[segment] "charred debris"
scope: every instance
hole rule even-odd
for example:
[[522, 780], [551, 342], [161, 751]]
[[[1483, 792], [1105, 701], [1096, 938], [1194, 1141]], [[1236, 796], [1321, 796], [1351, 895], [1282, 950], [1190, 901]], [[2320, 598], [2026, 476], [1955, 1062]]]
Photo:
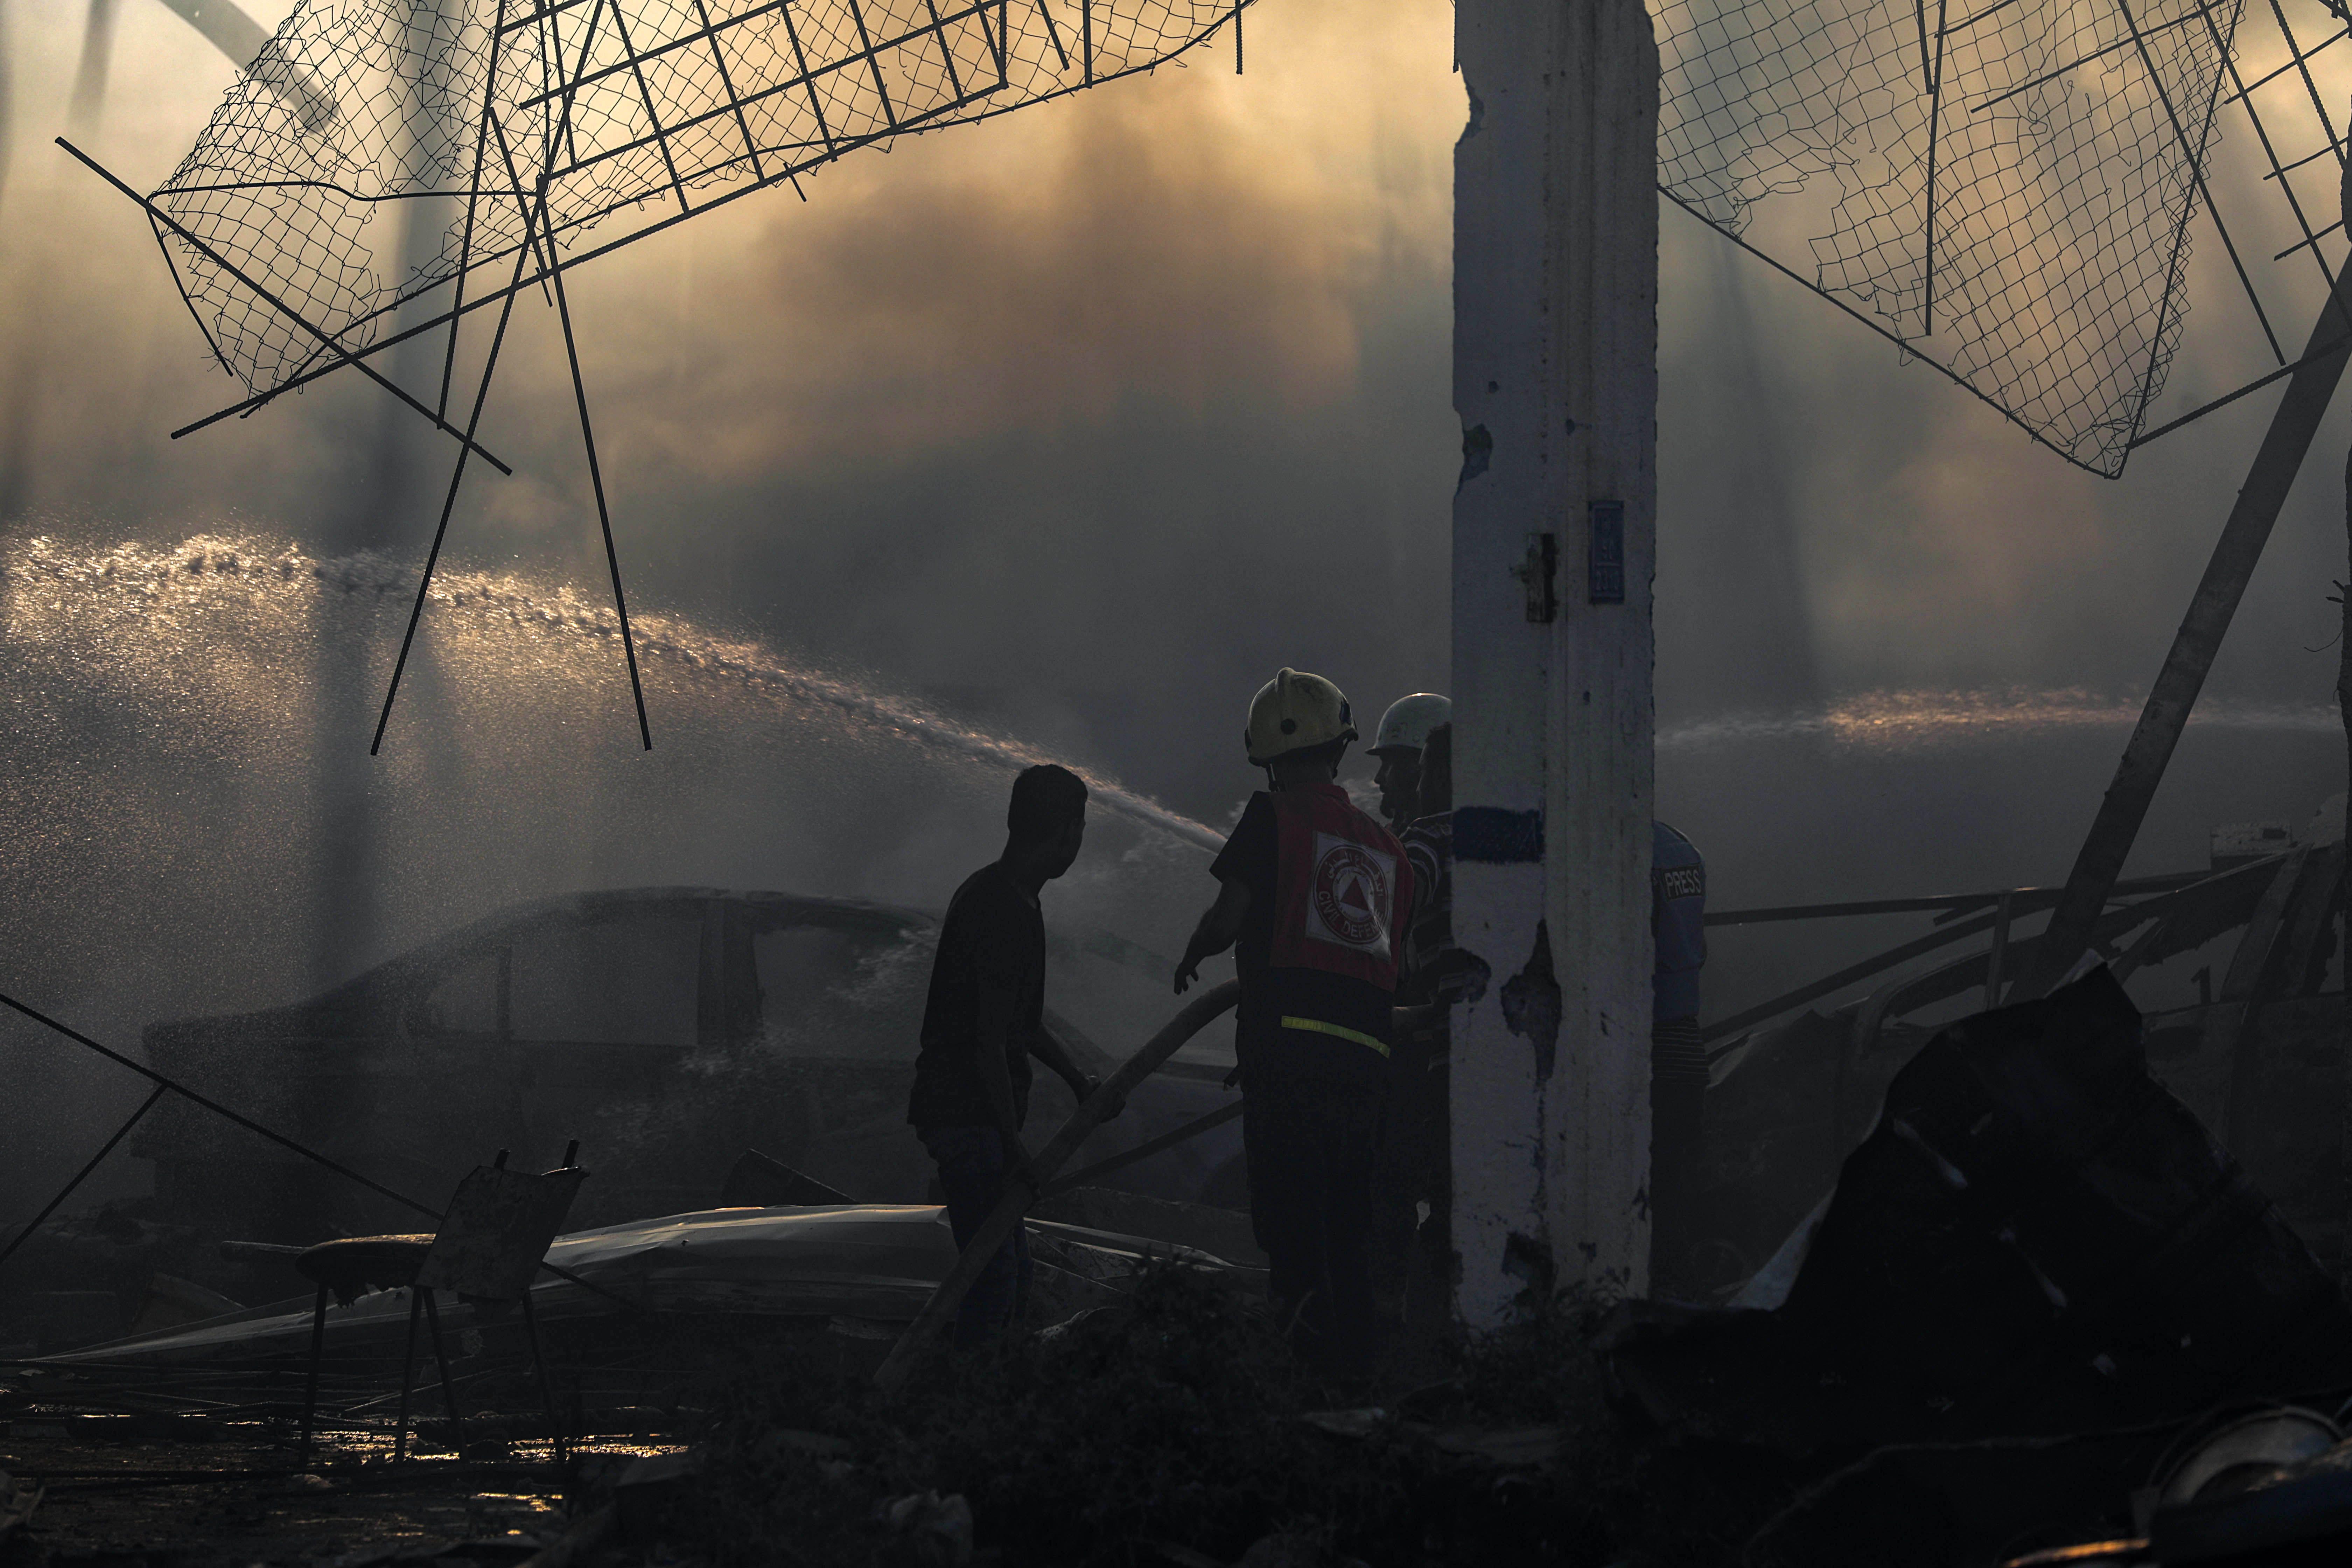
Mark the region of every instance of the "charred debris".
[[[402, 1194], [345, 1180], [299, 1142], [215, 1126], [198, 1090], [126, 1135], [157, 1167], [152, 1198], [72, 1207], [23, 1230], [1, 1270], [0, 1562], [32, 1563], [2166, 1563], [2338, 1561], [2352, 1535], [2352, 1315], [2342, 1294], [2342, 992], [2325, 988], [2343, 902], [2342, 846], [2285, 843], [2218, 855], [2210, 872], [2123, 884], [2099, 932], [2105, 963], [2052, 995], [1930, 1026], [1919, 1015], [2000, 991], [1999, 966], [2032, 963], [2031, 938], [1923, 967], [1912, 961], [2049, 904], [2035, 889], [1934, 900], [1934, 932], [1711, 1028], [1709, 1225], [1685, 1277], [1713, 1275], [1693, 1301], [1534, 1301], [1523, 1325], [1472, 1343], [1432, 1323], [1401, 1321], [1370, 1384], [1321, 1384], [1284, 1349], [1231, 1173], [1197, 1157], [1171, 1177], [1171, 1150], [1214, 1136], [1215, 1067], [1177, 1052], [1162, 1113], [1083, 1152], [1026, 1217], [1038, 1275], [1020, 1342], [981, 1356], [931, 1350], [890, 1395], [872, 1377], [957, 1262], [940, 1211], [909, 1192], [873, 1108], [902, 1094], [888, 1070], [811, 1060], [788, 1085], [803, 1114], [786, 1142], [713, 1164], [726, 1094], [698, 1124], [601, 1124], [631, 1193], [597, 1204], [594, 1145], [541, 1176], [503, 1155], [464, 1177], [446, 1209], [385, 1226]], [[667, 920], [723, 958], [740, 898], [675, 891], [531, 911], [402, 967], [402, 1026], [428, 1038], [483, 952], [509, 980], [483, 993], [515, 1044], [513, 958], [549, 921]], [[909, 916], [811, 902], [759, 917], [795, 952], [881, 974]], [[2200, 1006], [2142, 1016], [2119, 981], [2239, 932]], [[357, 1089], [287, 1067], [273, 1109], [310, 1137], [349, 1123]], [[464, 1130], [532, 1143], [486, 1093]], [[154, 1059], [223, 1033], [217, 1022], [159, 1027]], [[1898, 977], [1832, 1012], [1812, 1006], [1876, 966]]]

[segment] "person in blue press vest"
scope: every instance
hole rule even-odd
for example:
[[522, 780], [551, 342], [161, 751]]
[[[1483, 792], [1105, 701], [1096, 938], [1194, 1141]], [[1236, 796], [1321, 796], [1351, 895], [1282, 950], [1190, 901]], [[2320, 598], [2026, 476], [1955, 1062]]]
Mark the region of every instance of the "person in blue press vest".
[[1185, 992], [1207, 957], [1234, 947], [1241, 990], [1235, 1037], [1255, 1237], [1269, 1259], [1269, 1294], [1278, 1320], [1309, 1365], [1339, 1379], [1357, 1380], [1371, 1372], [1378, 1342], [1372, 1263], [1372, 1178], [1390, 1076], [1391, 1017], [1402, 947], [1414, 902], [1412, 873], [1402, 847], [1381, 823], [1354, 805], [1335, 777], [1349, 743], [1359, 738], [1345, 695], [1328, 679], [1286, 668], [1251, 701], [1246, 728], [1247, 758], [1266, 771], [1269, 789], [1255, 794], [1211, 870], [1222, 888], [1196, 926], [1173, 980], [1176, 993]]
[[1671, 1294], [1687, 1279], [1688, 1251], [1696, 1240], [1697, 1205], [1705, 1149], [1703, 1114], [1709, 1068], [1699, 1028], [1700, 979], [1706, 954], [1704, 923], [1706, 877], [1703, 858], [1689, 839], [1667, 824], [1653, 822], [1652, 923], [1654, 941], [1652, 1083], [1652, 1269], [1654, 1292]]

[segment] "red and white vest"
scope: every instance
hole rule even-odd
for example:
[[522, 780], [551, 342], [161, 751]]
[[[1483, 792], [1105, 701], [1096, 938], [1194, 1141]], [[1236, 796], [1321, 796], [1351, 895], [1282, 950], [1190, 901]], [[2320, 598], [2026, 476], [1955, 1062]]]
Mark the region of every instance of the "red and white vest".
[[1276, 906], [1270, 961], [1275, 967], [1316, 969], [1360, 979], [1392, 993], [1399, 976], [1400, 921], [1409, 915], [1413, 895], [1411, 867], [1398, 841], [1377, 820], [1356, 807], [1337, 784], [1303, 785], [1270, 794], [1278, 832]]

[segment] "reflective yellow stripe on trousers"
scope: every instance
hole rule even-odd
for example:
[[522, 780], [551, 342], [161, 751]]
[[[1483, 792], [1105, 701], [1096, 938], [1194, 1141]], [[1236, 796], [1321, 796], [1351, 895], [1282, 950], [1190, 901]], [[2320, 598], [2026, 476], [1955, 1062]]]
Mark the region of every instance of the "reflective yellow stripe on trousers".
[[1391, 1055], [1390, 1045], [1371, 1036], [1327, 1022], [1296, 1016], [1285, 1016], [1279, 1020], [1282, 1027], [1326, 1034], [1368, 1047], [1385, 1058]]

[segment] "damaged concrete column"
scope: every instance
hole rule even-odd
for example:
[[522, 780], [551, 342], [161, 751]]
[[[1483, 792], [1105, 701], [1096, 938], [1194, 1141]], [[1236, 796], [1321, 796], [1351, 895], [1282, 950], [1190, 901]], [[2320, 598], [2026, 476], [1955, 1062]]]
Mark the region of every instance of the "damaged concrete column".
[[1458, 0], [1457, 46], [1469, 117], [1456, 149], [1454, 405], [1464, 427], [1464, 461], [1454, 507], [1455, 940], [1484, 966], [1486, 983], [1454, 1010], [1452, 1078], [1454, 1239], [1460, 1257], [1459, 1312], [1473, 1328], [1496, 1325], [1536, 1297], [1579, 1284], [1638, 1294], [1647, 1289], [1651, 934], [1648, 884], [1653, 759], [1651, 581], [1654, 544], [1657, 54], [1642, 0]]

